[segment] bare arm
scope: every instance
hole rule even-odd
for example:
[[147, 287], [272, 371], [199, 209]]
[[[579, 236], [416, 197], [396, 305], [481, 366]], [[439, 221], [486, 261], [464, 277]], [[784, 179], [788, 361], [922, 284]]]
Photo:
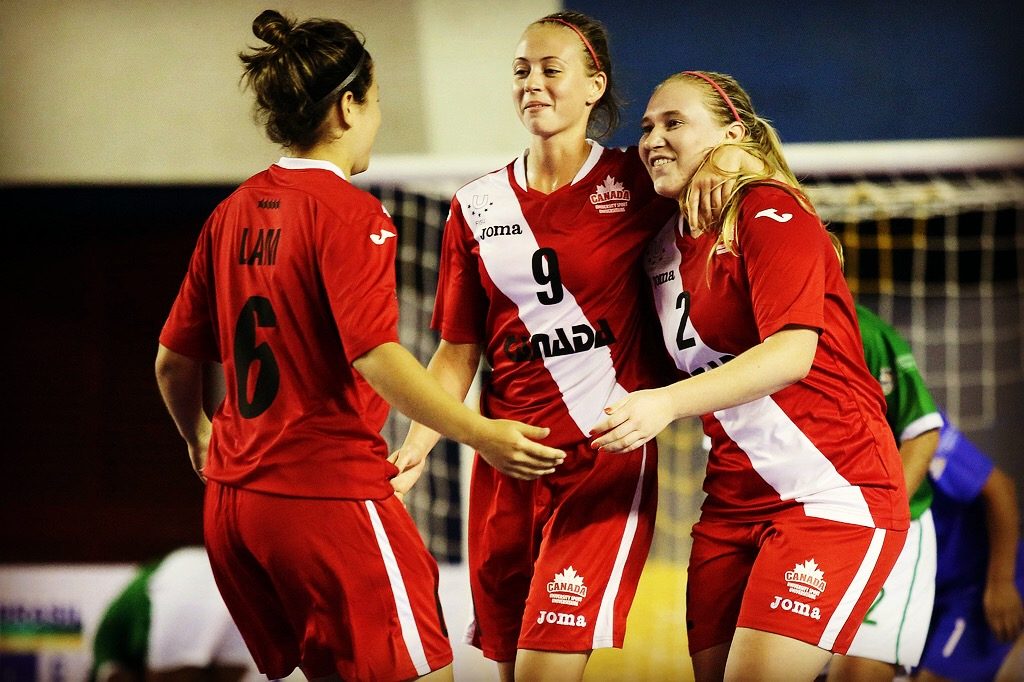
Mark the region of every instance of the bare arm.
[[612, 453], [635, 449], [652, 439], [671, 422], [681, 418], [697, 416], [749, 402], [774, 393], [806, 376], [812, 365], [819, 337], [815, 330], [801, 327], [786, 327], [720, 367], [680, 381], [663, 388], [637, 391], [605, 410], [608, 415], [592, 428], [592, 435], [602, 434], [591, 443]]
[[548, 429], [509, 420], [490, 420], [472, 411], [445, 390], [405, 348], [396, 343], [384, 343], [356, 359], [352, 364], [383, 398], [414, 421], [476, 449], [489, 460], [493, 459], [504, 464], [503, 472], [513, 477], [529, 479], [554, 471], [554, 467], [564, 459], [564, 452], [532, 441], [547, 437]]
[[1020, 593], [1016, 590], [1015, 580], [1016, 558], [1019, 539], [1019, 515], [1014, 481], [998, 468], [994, 468], [981, 492], [985, 505], [989, 547], [989, 559], [983, 601], [986, 618], [992, 630], [1001, 641], [1011, 641], [1024, 631], [1024, 610]]
[[187, 446], [193, 469], [205, 483], [204, 472], [212, 423], [203, 408], [203, 385], [204, 363], [173, 351], [159, 344], [155, 366], [156, 378], [161, 395], [170, 414]]
[[[427, 367], [428, 373], [435, 378], [445, 391], [459, 401], [464, 401], [476, 374], [482, 350], [478, 344], [455, 344], [442, 340]], [[413, 421], [402, 445], [389, 458], [398, 468], [400, 472], [391, 482], [397, 493], [402, 497], [420, 477], [428, 454], [440, 438], [440, 434], [418, 422]]]
[[902, 461], [907, 492], [912, 495], [924, 481], [930, 464], [939, 443], [939, 429], [932, 429], [900, 443], [899, 450]]

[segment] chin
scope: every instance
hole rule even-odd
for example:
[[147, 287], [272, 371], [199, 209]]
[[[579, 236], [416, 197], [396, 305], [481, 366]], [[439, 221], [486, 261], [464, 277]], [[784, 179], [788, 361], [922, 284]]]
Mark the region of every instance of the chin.
[[654, 188], [657, 194], [664, 197], [675, 199], [680, 198], [685, 189], [685, 185], [668, 178], [661, 178], [653, 181]]

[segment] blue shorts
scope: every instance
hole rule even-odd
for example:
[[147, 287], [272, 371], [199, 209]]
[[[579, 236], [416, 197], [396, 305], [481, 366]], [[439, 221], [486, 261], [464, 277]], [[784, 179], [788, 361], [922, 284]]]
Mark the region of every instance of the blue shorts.
[[1014, 641], [1002, 642], [997, 639], [989, 627], [985, 618], [979, 586], [975, 588], [944, 595], [936, 601], [929, 635], [919, 667], [948, 678], [964, 682], [987, 682], [995, 678], [997, 672], [1014, 645]]

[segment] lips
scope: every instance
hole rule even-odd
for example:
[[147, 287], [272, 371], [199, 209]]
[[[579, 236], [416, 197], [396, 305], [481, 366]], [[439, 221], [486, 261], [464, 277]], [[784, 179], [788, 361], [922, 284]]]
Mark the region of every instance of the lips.
[[656, 169], [670, 164], [675, 160], [671, 158], [663, 156], [649, 156], [646, 164], [651, 168]]
[[550, 106], [550, 105], [544, 102], [534, 101], [528, 101], [523, 107], [523, 111], [535, 111]]

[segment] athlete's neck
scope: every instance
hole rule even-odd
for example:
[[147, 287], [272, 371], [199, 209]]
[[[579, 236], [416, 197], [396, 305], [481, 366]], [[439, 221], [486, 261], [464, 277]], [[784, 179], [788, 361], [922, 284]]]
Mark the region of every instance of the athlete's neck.
[[548, 138], [534, 138], [525, 158], [526, 175], [529, 188], [545, 193], [550, 193], [571, 183], [590, 155], [591, 147], [585, 139], [564, 140], [556, 136]]

